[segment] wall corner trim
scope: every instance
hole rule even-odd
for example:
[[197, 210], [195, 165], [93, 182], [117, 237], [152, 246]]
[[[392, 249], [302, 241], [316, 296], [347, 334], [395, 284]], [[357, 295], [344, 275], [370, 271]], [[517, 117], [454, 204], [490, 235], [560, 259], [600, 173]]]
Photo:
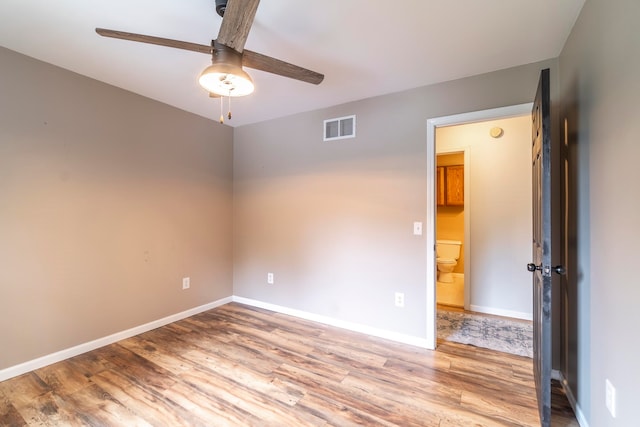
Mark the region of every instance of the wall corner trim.
[[235, 302], [276, 312], [332, 326], [351, 331], [373, 336], [411, 345], [422, 348], [428, 348], [426, 339], [377, 328], [355, 323], [345, 321], [333, 318], [299, 310], [247, 298], [236, 296], [232, 296], [233, 302]]
[[223, 305], [232, 301], [232, 297], [226, 297], [216, 301], [203, 305], [178, 313], [104, 337], [47, 355], [16, 365], [0, 370], [0, 382], [40, 368], [87, 352], [113, 343], [157, 328]]

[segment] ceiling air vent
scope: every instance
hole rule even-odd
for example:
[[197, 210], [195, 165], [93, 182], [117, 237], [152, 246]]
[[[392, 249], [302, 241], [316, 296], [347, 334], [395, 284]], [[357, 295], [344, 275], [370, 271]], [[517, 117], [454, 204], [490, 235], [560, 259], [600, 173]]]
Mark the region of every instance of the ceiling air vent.
[[354, 115], [326, 120], [324, 122], [324, 141], [329, 141], [348, 138], [354, 138], [356, 134], [356, 116]]

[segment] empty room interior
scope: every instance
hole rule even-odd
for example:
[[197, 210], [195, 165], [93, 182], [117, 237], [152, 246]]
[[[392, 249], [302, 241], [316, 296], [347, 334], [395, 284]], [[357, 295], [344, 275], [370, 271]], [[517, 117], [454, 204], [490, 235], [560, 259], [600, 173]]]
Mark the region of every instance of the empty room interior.
[[[603, 427], [635, 426], [640, 371], [635, 340], [640, 289], [633, 267], [638, 239], [640, 128], [640, 40], [637, 29], [640, 1], [575, 0], [534, 2], [410, 1], [391, 6], [381, 1], [320, 2], [235, 0], [139, 2], [9, 1], [0, 4], [0, 425], [314, 425], [535, 426], [541, 423], [530, 337], [524, 354], [443, 338], [440, 315], [452, 326], [464, 315], [533, 328], [532, 229], [531, 111], [542, 70], [549, 70], [551, 163], [554, 231], [551, 260], [564, 272], [553, 276], [551, 310], [552, 425]], [[225, 68], [208, 88], [205, 76], [219, 61], [228, 67], [239, 65], [250, 76], [245, 87]]]

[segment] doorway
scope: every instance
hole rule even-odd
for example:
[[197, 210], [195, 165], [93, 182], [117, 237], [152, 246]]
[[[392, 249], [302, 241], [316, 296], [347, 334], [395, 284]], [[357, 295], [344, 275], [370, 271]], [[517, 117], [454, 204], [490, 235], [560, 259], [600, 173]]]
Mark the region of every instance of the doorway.
[[[436, 269], [436, 299], [438, 305], [458, 309], [469, 309], [469, 293], [466, 288], [467, 282], [465, 278], [468, 273], [465, 263], [465, 253], [470, 246], [467, 240], [470, 216], [468, 211], [470, 198], [469, 165], [469, 150], [463, 147], [459, 150], [455, 148], [446, 149], [438, 146], [439, 137], [436, 137], [436, 249], [437, 256]], [[444, 258], [445, 262], [440, 261]]]
[[[532, 107], [531, 103], [519, 105], [456, 115], [430, 119], [427, 122], [427, 172], [432, 184], [427, 187], [426, 242], [427, 256], [427, 279], [426, 283], [427, 307], [427, 334], [426, 341], [429, 348], [435, 349], [437, 337], [437, 306], [436, 281], [437, 275], [435, 247], [436, 241], [436, 201], [437, 195], [436, 180], [430, 177], [436, 177], [436, 133], [438, 129], [458, 125], [475, 123], [521, 116], [529, 117]], [[468, 212], [465, 219], [465, 240], [466, 244], [463, 252], [465, 259], [464, 267], [465, 287], [465, 308], [475, 309], [470, 302], [470, 291], [473, 281], [473, 274], [471, 270], [471, 258], [469, 250], [471, 246], [470, 219], [472, 213]], [[465, 184], [469, 191], [465, 191], [465, 201], [470, 209], [470, 174], [465, 173]], [[471, 159], [469, 155], [469, 150], [463, 147], [462, 151], [467, 152], [467, 169], [471, 166]], [[492, 313], [490, 314], [510, 315], [510, 313]], [[461, 151], [459, 146], [452, 151]], [[499, 271], [499, 265], [494, 268]]]

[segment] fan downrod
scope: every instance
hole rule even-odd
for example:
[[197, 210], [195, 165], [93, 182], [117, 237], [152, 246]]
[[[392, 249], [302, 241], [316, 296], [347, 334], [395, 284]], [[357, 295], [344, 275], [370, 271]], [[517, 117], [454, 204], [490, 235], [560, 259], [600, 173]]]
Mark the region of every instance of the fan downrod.
[[224, 17], [224, 15], [226, 8], [227, 4], [227, 0], [217, 0], [215, 1], [216, 5], [216, 12], [217, 12], [219, 16]]

